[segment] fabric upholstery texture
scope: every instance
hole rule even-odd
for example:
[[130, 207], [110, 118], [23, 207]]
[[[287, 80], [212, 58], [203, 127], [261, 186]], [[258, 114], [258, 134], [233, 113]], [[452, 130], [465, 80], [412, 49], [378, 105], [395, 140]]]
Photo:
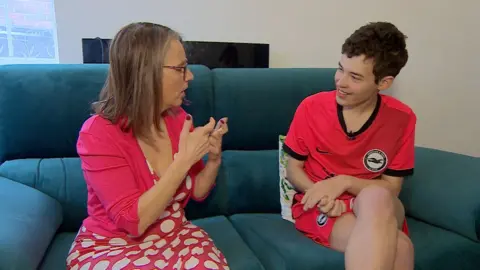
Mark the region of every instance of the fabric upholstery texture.
[[307, 96], [322, 91], [328, 91], [334, 89], [334, 77], [335, 69], [326, 68], [298, 69], [216, 69], [212, 71], [214, 89], [214, 108], [215, 118], [229, 117], [229, 136], [224, 137], [224, 150], [266, 150], [277, 149], [278, 143], [277, 139], [279, 134], [286, 134], [296, 108], [302, 99]]
[[0, 222], [0, 269], [18, 270], [33, 269], [37, 268], [45, 254], [45, 251], [54, 237], [57, 229], [62, 222], [62, 217], [61, 206], [57, 201], [37, 190], [8, 179], [0, 177], [0, 211], [1, 215]]
[[480, 242], [480, 201], [479, 197], [480, 185], [480, 159], [474, 157], [457, 154], [421, 147], [417, 147], [416, 151], [415, 174], [405, 180], [402, 192], [399, 197], [404, 204], [408, 215], [436, 226], [458, 233], [475, 241]]

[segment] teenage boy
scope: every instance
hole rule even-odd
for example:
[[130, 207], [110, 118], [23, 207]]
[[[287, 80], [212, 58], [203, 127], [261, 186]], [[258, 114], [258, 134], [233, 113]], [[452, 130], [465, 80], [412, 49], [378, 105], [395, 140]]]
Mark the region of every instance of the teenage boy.
[[380, 93], [391, 86], [395, 78], [408, 61], [405, 37], [393, 24], [386, 22], [375, 22], [362, 26], [346, 39], [342, 47], [338, 70], [335, 75], [336, 91], [318, 93], [304, 99], [298, 107], [285, 140], [284, 149], [289, 156], [287, 171], [288, 178], [298, 192], [295, 196], [292, 211], [296, 228], [317, 243], [345, 253], [345, 269], [373, 269], [388, 270], [413, 269], [413, 245], [409, 238], [403, 205], [398, 198], [404, 177], [412, 174], [414, 166], [414, 143], [416, 116], [408, 106], [394, 98]]

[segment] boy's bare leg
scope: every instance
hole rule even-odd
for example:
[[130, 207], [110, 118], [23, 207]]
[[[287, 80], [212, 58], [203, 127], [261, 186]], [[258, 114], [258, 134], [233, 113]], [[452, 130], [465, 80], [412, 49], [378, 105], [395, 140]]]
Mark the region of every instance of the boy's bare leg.
[[414, 249], [413, 244], [410, 239], [406, 234], [399, 230], [397, 241], [397, 251], [393, 270], [414, 270]]
[[345, 252], [345, 262], [347, 270], [366, 269], [413, 269], [413, 246], [409, 238], [402, 232], [398, 230], [402, 228], [404, 216], [404, 212], [403, 207], [398, 199], [393, 197], [387, 190], [377, 187], [367, 187], [356, 197], [354, 205], [354, 211], [355, 215], [351, 214], [344, 215], [336, 220], [332, 233], [330, 237], [330, 242], [333, 249]]
[[393, 200], [391, 194], [385, 189], [377, 187], [366, 188], [358, 194], [354, 204], [354, 211], [356, 218], [356, 222], [351, 233], [345, 252], [345, 259], [346, 269], [360, 269], [383, 270], [389, 270], [393, 269], [395, 259], [398, 229]]

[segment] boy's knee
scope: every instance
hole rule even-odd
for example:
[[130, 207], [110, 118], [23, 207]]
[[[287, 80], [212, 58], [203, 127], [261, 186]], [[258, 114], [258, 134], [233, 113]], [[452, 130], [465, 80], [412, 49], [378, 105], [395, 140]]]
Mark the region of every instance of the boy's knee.
[[390, 215], [395, 216], [396, 209], [394, 197], [391, 192], [387, 189], [382, 187], [376, 186], [370, 186], [365, 188], [359, 193], [355, 199], [354, 204], [354, 211], [357, 215], [359, 213], [366, 214], [371, 213], [375, 215]]
[[414, 246], [412, 242], [408, 236], [401, 232], [399, 232], [397, 240], [397, 256], [403, 257], [402, 258], [402, 260], [411, 261], [414, 259]]
[[394, 197], [393, 200], [394, 202], [395, 216], [397, 220], [398, 226], [399, 229], [402, 230], [404, 221], [405, 221], [405, 210], [403, 205], [401, 201], [396, 197]]

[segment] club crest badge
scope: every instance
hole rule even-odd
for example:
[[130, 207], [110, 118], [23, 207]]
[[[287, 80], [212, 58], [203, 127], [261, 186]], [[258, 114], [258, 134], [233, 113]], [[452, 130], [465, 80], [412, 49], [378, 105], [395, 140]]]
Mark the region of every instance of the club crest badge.
[[326, 214], [322, 213], [320, 213], [317, 218], [317, 225], [321, 227], [325, 226], [328, 220], [328, 218]]
[[378, 149], [372, 149], [366, 153], [363, 159], [363, 163], [366, 169], [372, 172], [378, 172], [382, 170], [386, 167], [388, 162], [386, 154], [382, 151]]

